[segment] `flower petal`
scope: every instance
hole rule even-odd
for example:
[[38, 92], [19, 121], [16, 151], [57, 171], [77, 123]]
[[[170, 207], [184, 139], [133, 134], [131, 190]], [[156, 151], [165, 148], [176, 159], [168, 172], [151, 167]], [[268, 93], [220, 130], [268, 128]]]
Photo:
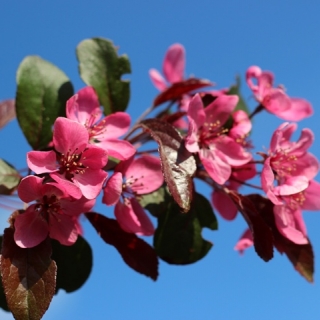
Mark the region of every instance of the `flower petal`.
[[107, 205], [114, 205], [119, 201], [122, 191], [122, 186], [123, 180], [122, 173], [120, 172], [115, 172], [108, 180], [104, 189], [103, 190], [103, 197], [102, 202], [106, 204]]
[[46, 239], [48, 232], [48, 224], [46, 220], [35, 210], [35, 205], [32, 205], [23, 213], [17, 216], [14, 223], [15, 228], [14, 239], [17, 245], [23, 248], [31, 248], [36, 246]]
[[185, 51], [184, 47], [180, 44], [177, 43], [170, 46], [166, 53], [163, 64], [163, 73], [166, 79], [171, 83], [177, 82], [183, 80], [184, 75], [185, 63]]
[[51, 150], [52, 151], [31, 151], [27, 153], [27, 163], [29, 168], [37, 174], [40, 174], [49, 172], [53, 172], [57, 170], [56, 158], [56, 154], [55, 152]]
[[89, 134], [86, 128], [81, 124], [72, 120], [62, 117], [58, 117], [54, 123], [53, 136], [53, 143], [56, 151], [60, 153], [66, 154], [69, 152], [73, 152], [80, 153], [84, 150], [88, 143], [89, 139]]
[[138, 202], [133, 198], [125, 204], [118, 202], [115, 207], [115, 215], [118, 222], [123, 230], [127, 232], [142, 235], [149, 236], [154, 234], [154, 228], [149, 218], [146, 214], [144, 210]]
[[159, 91], [163, 91], [167, 88], [167, 84], [165, 80], [161, 74], [155, 69], [150, 69], [149, 71], [149, 75], [151, 80], [153, 84]]
[[78, 235], [77, 228], [75, 222], [71, 216], [60, 214], [56, 213], [58, 214], [51, 214], [49, 218], [49, 236], [54, 239], [58, 241], [63, 245], [69, 246], [75, 243], [77, 239]]

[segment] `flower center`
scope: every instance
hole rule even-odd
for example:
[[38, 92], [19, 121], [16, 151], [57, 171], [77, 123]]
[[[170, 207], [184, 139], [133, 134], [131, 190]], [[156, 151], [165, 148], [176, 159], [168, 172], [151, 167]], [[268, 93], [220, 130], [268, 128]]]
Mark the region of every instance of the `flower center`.
[[220, 121], [218, 120], [212, 123], [206, 122], [205, 122], [201, 128], [200, 127], [199, 141], [202, 146], [204, 146], [208, 147], [212, 142], [214, 140], [222, 135], [227, 133], [228, 129], [222, 127]]
[[274, 171], [280, 179], [281, 178], [291, 176], [294, 171], [296, 171], [296, 166], [295, 162], [298, 158], [294, 155], [289, 154], [282, 150], [276, 153], [276, 154], [272, 156], [271, 161], [271, 166]]
[[41, 214], [44, 219], [48, 221], [50, 214], [57, 213], [61, 211], [60, 204], [60, 202], [56, 195], [52, 194], [51, 196], [44, 195], [42, 199], [42, 202], [37, 204], [36, 206], [36, 210]]
[[59, 170], [60, 174], [64, 174], [67, 179], [70, 180], [74, 177], [75, 174], [83, 174], [88, 167], [84, 166], [82, 162], [81, 161], [85, 160], [85, 157], [83, 157], [83, 152], [79, 153], [76, 153], [77, 149], [73, 152], [72, 153], [70, 149], [69, 150], [66, 154], [62, 154], [61, 153], [59, 162], [60, 166]]

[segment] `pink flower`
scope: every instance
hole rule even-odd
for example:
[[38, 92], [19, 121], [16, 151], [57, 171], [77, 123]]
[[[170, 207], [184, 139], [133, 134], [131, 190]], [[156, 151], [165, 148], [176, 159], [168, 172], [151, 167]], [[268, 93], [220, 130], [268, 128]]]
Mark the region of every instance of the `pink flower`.
[[291, 241], [297, 244], [304, 244], [308, 243], [306, 226], [305, 225], [302, 214], [302, 210], [320, 210], [320, 185], [317, 181], [312, 180], [304, 191], [288, 196], [282, 197], [284, 204], [274, 206], [274, 210], [275, 221], [277, 228], [282, 235]]
[[127, 141], [117, 139], [126, 133], [130, 126], [130, 116], [124, 112], [116, 112], [108, 116], [101, 118], [103, 114], [100, 108], [100, 104], [97, 95], [92, 87], [85, 87], [67, 101], [66, 113], [68, 118], [78, 122], [85, 126], [88, 131], [90, 143], [94, 144], [106, 150], [109, 155], [120, 160], [124, 160], [130, 158], [136, 151], [134, 147]]
[[232, 138], [226, 134], [227, 130], [223, 126], [227, 121], [238, 102], [238, 97], [234, 95], [220, 95], [210, 104], [205, 109], [199, 95], [197, 93], [192, 99], [189, 106], [188, 111], [189, 128], [188, 133], [185, 139], [185, 145], [189, 152], [198, 153], [201, 161], [205, 169], [212, 179], [218, 183], [223, 184], [229, 179], [232, 170], [232, 166], [241, 166], [247, 163], [251, 160], [251, 154], [245, 151], [245, 149]]
[[184, 76], [185, 62], [185, 51], [184, 47], [180, 44], [172, 44], [168, 49], [164, 59], [163, 66], [163, 72], [165, 79], [156, 69], [150, 69], [149, 73], [151, 80], [156, 88], [161, 91], [165, 90], [168, 86], [168, 82], [172, 84], [176, 82], [182, 81]]
[[[319, 170], [319, 163], [315, 156], [307, 152], [314, 139], [312, 131], [308, 129], [303, 129], [300, 137], [297, 142], [291, 142], [290, 139], [297, 126], [296, 124], [292, 124], [284, 123], [277, 128], [274, 133], [271, 140], [269, 154], [265, 159], [264, 165], [261, 176], [261, 181], [262, 187], [268, 197], [275, 205], [279, 205], [283, 204], [281, 197], [298, 193], [304, 190], [308, 187], [309, 181], [313, 179]], [[276, 181], [278, 185], [274, 185]]]
[[[314, 113], [311, 104], [306, 100], [298, 98], [289, 98], [282, 87], [273, 88], [274, 75], [268, 71], [263, 71], [257, 66], [250, 66], [246, 73], [246, 80], [256, 99], [265, 109], [283, 119], [289, 121], [298, 121], [310, 116]], [[257, 84], [253, 83], [252, 79], [256, 80]]]
[[251, 233], [250, 229], [247, 229], [242, 235], [240, 239], [237, 243], [235, 247], [233, 248], [238, 251], [239, 251], [240, 254], [243, 254], [245, 250], [253, 245], [253, 240], [252, 231]]
[[29, 168], [37, 174], [49, 173], [52, 179], [57, 182], [66, 189], [71, 196], [77, 199], [81, 199], [82, 195], [88, 199], [93, 199], [97, 197], [108, 174], [102, 169], [106, 164], [108, 159], [107, 154], [104, 150], [98, 147], [88, 144], [89, 136], [88, 132], [84, 126], [74, 121], [60, 117], [54, 122], [53, 141], [54, 151], [32, 151], [27, 153], [27, 161]]
[[36, 201], [36, 203], [30, 205], [25, 212], [17, 216], [14, 223], [15, 229], [14, 238], [17, 245], [23, 248], [30, 248], [35, 246], [45, 240], [48, 235], [52, 238], [57, 240], [64, 245], [72, 245], [77, 240], [78, 234], [80, 229], [78, 225], [78, 216], [82, 213], [90, 210], [94, 206], [95, 200], [88, 200], [84, 198], [76, 200], [71, 198], [64, 188], [55, 182], [43, 183], [44, 178], [40, 178], [35, 176], [28, 176], [21, 180], [18, 189], [18, 196], [26, 203]]
[[[161, 171], [160, 160], [152, 156], [145, 155], [134, 160], [132, 158], [119, 164], [115, 169], [115, 173], [110, 177], [104, 189], [104, 194], [102, 202], [108, 205], [115, 205], [115, 216], [122, 229], [130, 233], [136, 233], [142, 235], [152, 235], [154, 232], [154, 228], [150, 220], [137, 200], [137, 196], [150, 193], [158, 189], [163, 184], [164, 180], [163, 175]], [[124, 202], [121, 202], [121, 197]]]

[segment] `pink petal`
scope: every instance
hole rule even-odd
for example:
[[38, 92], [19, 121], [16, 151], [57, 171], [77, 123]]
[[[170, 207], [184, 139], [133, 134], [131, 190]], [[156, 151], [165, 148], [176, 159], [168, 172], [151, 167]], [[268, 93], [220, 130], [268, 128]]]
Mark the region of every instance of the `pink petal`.
[[268, 95], [266, 96], [262, 102], [263, 106], [271, 113], [276, 115], [281, 118], [281, 114], [285, 111], [289, 110], [291, 105], [289, 97], [284, 93], [282, 89], [272, 89]]
[[122, 160], [126, 160], [133, 156], [136, 152], [136, 150], [128, 141], [115, 139], [109, 139], [96, 143], [96, 146], [106, 150], [109, 156], [113, 157], [122, 161]]
[[223, 154], [221, 153], [217, 150], [201, 149], [199, 153], [199, 156], [202, 163], [205, 169], [212, 179], [219, 184], [223, 184], [230, 178], [231, 172], [231, 168], [230, 166], [224, 158]]
[[54, 239], [58, 240], [62, 245], [66, 245], [69, 246], [75, 243], [77, 239], [78, 235], [77, 228], [75, 222], [70, 216], [56, 213], [58, 214], [51, 214], [49, 218], [49, 236]]
[[267, 195], [269, 199], [270, 200], [276, 205], [282, 205], [282, 202], [274, 195], [273, 191], [274, 185], [273, 187], [275, 177], [272, 169], [270, 165], [270, 158], [267, 158], [264, 163], [264, 164], [261, 175], [261, 184], [262, 188]]
[[18, 194], [20, 199], [26, 203], [42, 198], [43, 193], [42, 195], [43, 182], [44, 178], [42, 178], [34, 176], [27, 176], [21, 180], [19, 185], [18, 188]]
[[229, 134], [232, 138], [243, 137], [245, 136], [251, 131], [252, 125], [251, 121], [248, 116], [247, 113], [242, 110], [237, 110], [239, 111], [235, 111], [232, 115], [233, 119], [233, 126], [230, 131]]
[[62, 210], [64, 214], [66, 214], [70, 216], [77, 216], [83, 213], [90, 211], [94, 206], [96, 201], [95, 199], [89, 200], [84, 197], [83, 197], [79, 199], [60, 199], [60, 205]]
[[115, 207], [115, 216], [122, 229], [127, 232], [142, 235], [149, 236], [154, 234], [154, 228], [149, 218], [144, 211], [140, 204], [134, 199], [130, 199], [129, 203], [125, 204], [118, 202]]
[[249, 162], [252, 158], [252, 155], [248, 152], [246, 152], [244, 148], [239, 144], [234, 141], [231, 137], [225, 136], [221, 136], [214, 141], [215, 147], [217, 149], [224, 155], [225, 162], [226, 160], [230, 166], [240, 166], [244, 165]]
[[285, 196], [295, 194], [300, 192], [304, 190], [308, 187], [309, 183], [309, 180], [304, 176], [293, 176], [286, 178], [285, 182], [280, 185], [276, 186], [273, 191], [275, 195], [280, 196]]
[[171, 83], [178, 82], [182, 80], [183, 80], [184, 75], [185, 63], [185, 51], [184, 47], [180, 44], [174, 44], [169, 47], [169, 48], [166, 53], [163, 64], [163, 73], [166, 79]]
[[307, 239], [305, 234], [299, 230], [298, 230], [294, 224], [294, 219], [293, 212], [286, 207], [284, 206], [274, 206], [274, 211], [275, 221], [277, 228], [282, 235], [291, 241], [297, 244], [306, 244], [308, 243], [308, 239]]
[[54, 172], [56, 173], [51, 173], [50, 176], [53, 180], [57, 182], [61, 187], [65, 189], [70, 196], [76, 199], [80, 199], [82, 196], [82, 192], [79, 187], [72, 182], [68, 180], [65, 179], [64, 176], [60, 175], [61, 174]]
[[90, 200], [96, 198], [99, 194], [102, 188], [102, 186], [108, 174], [105, 171], [101, 170], [94, 170], [89, 168], [82, 174], [78, 174], [74, 176], [73, 181], [76, 186], [80, 189], [84, 197]]
[[123, 180], [122, 173], [120, 172], [115, 172], [108, 180], [105, 187], [103, 191], [103, 197], [102, 202], [106, 204], [107, 205], [115, 205], [120, 199], [120, 198], [122, 191], [122, 186]]
[[213, 205], [218, 211], [223, 218], [230, 221], [234, 219], [236, 217], [238, 210], [234, 203], [230, 198], [228, 195], [221, 191], [217, 190], [212, 193], [212, 197], [211, 197]]
[[158, 71], [154, 69], [150, 69], [149, 71], [149, 75], [151, 80], [153, 84], [159, 91], [163, 91], [167, 88], [167, 84], [165, 80], [162, 76]]
[[14, 223], [15, 228], [14, 239], [17, 245], [23, 248], [31, 248], [36, 246], [46, 239], [48, 232], [48, 226], [47, 222], [35, 209], [35, 205], [32, 205], [23, 213], [17, 216]]
[[105, 127], [106, 130], [104, 134], [104, 138], [97, 135], [96, 138], [101, 141], [106, 140], [104, 139], [118, 138], [123, 135], [127, 132], [130, 126], [131, 119], [130, 115], [124, 112], [116, 112], [112, 114], [107, 116], [100, 121], [97, 125], [98, 126], [100, 125]]
[[237, 243], [235, 247], [233, 248], [238, 251], [239, 251], [240, 254], [243, 254], [245, 250], [253, 245], [253, 237], [251, 232], [250, 229], [247, 229], [242, 235], [240, 239]]
[[40, 174], [49, 172], [53, 172], [57, 170], [56, 154], [55, 152], [51, 150], [52, 151], [31, 151], [27, 153], [27, 163], [29, 168], [37, 174]]
[[305, 200], [302, 205], [301, 208], [307, 210], [320, 210], [320, 183], [314, 180], [310, 180], [308, 188], [304, 191]]
[[67, 118], [78, 122], [89, 127], [91, 127], [96, 121], [100, 119], [102, 113], [100, 109], [100, 104], [96, 93], [92, 87], [85, 87], [79, 91], [67, 101], [66, 108], [66, 112]]
[[303, 99], [297, 98], [290, 98], [290, 108], [286, 110], [278, 112], [277, 116], [287, 121], [299, 121], [304, 119], [313, 115], [313, 109], [310, 103], [307, 101]]
[[79, 123], [69, 119], [61, 117], [58, 117], [54, 124], [53, 139], [53, 143], [56, 151], [65, 154], [69, 152], [74, 153], [80, 153], [84, 150], [88, 143], [89, 139], [89, 134], [87, 130], [84, 126]]
[[188, 118], [190, 118], [194, 121], [195, 127], [194, 125], [194, 130], [197, 131], [204, 123], [206, 119], [206, 115], [202, 100], [199, 94], [196, 94], [191, 100], [189, 104], [188, 111]]
[[88, 145], [86, 149], [84, 151], [82, 155], [82, 158], [80, 159], [85, 167], [87, 167], [91, 169], [100, 169], [104, 167], [107, 164], [108, 160], [108, 156], [106, 151], [101, 148], [97, 146], [92, 145]]
[[188, 131], [188, 132], [185, 138], [185, 146], [188, 151], [192, 153], [194, 153], [199, 152], [200, 148], [198, 142], [199, 138], [198, 137], [198, 128], [196, 124], [191, 117], [188, 117], [189, 124]]
[[218, 126], [216, 127], [221, 127], [229, 118], [232, 112], [235, 108], [239, 100], [239, 97], [235, 95], [220, 95], [210, 104], [204, 109], [206, 116], [206, 122], [213, 124]]
[[128, 168], [125, 174], [126, 179], [132, 181], [133, 183], [131, 186], [132, 190], [139, 194], [145, 194], [150, 193], [158, 189], [163, 184], [164, 180], [163, 174], [161, 170], [161, 163], [159, 159], [153, 156], [145, 155], [134, 160]]

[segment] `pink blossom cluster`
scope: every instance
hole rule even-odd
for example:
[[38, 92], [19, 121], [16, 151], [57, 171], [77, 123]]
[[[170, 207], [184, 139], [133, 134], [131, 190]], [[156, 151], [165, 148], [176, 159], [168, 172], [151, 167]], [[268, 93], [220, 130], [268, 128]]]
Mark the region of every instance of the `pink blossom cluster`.
[[[117, 112], [103, 118], [98, 98], [93, 88], [87, 87], [81, 90], [67, 101], [66, 112], [67, 118], [60, 117], [56, 119], [53, 128], [52, 148], [48, 151], [30, 151], [27, 155], [27, 165], [35, 174], [23, 178], [18, 188], [18, 194], [22, 201], [30, 204], [24, 213], [16, 216], [14, 225], [15, 229], [14, 240], [20, 247], [27, 248], [36, 246], [48, 236], [59, 241], [62, 245], [72, 245], [82, 231], [79, 222], [80, 215], [91, 210], [95, 204], [97, 197], [103, 189], [103, 202], [109, 205], [115, 204], [115, 215], [120, 225], [126, 231], [146, 235], [152, 235], [154, 231], [153, 225], [136, 198], [140, 195], [154, 191], [164, 183], [159, 158], [147, 155], [134, 159], [136, 150], [129, 142], [118, 139], [129, 130], [130, 122], [130, 116], [123, 112]], [[121, 161], [108, 181], [106, 181], [108, 175], [105, 169], [109, 156]]]
[[[245, 111], [236, 109], [239, 99], [237, 95], [230, 95], [226, 89], [218, 91], [203, 92], [182, 97], [188, 103], [182, 106], [187, 116], [187, 130], [185, 134], [185, 145], [188, 151], [199, 157], [198, 170], [204, 170], [214, 183], [209, 183], [213, 188], [211, 200], [213, 205], [225, 220], [232, 220], [236, 217], [238, 208], [228, 194], [228, 190], [238, 191], [241, 186], [248, 180], [260, 175], [260, 189], [274, 205], [273, 213], [277, 229], [284, 237], [297, 244], [304, 244], [308, 242], [306, 228], [302, 215], [302, 210], [320, 210], [320, 184], [314, 180], [319, 170], [319, 163], [316, 157], [308, 151], [314, 140], [314, 135], [310, 129], [303, 129], [300, 138], [295, 142], [291, 141], [292, 135], [297, 128], [297, 124], [286, 122], [279, 126], [272, 135], [270, 146], [268, 153], [256, 152], [264, 159], [255, 161], [252, 151], [253, 147], [248, 137], [252, 127], [251, 118], [260, 111], [265, 110], [286, 121], [299, 121], [314, 114], [311, 104], [304, 99], [288, 97], [283, 86], [274, 87], [274, 75], [268, 71], [263, 71], [257, 66], [250, 66], [246, 73], [246, 81], [256, 100], [259, 104], [254, 112], [249, 116]], [[158, 90], [166, 90], [167, 82], [174, 83], [183, 80], [185, 61], [185, 50], [181, 44], [173, 44], [168, 50], [163, 61], [163, 70], [164, 78], [154, 69], [150, 70], [150, 78]], [[248, 228], [244, 233], [235, 248], [241, 252], [253, 244], [252, 233]], [[204, 105], [202, 97], [210, 95], [212, 103]], [[262, 169], [259, 174], [256, 168], [257, 164], [262, 165]]]

